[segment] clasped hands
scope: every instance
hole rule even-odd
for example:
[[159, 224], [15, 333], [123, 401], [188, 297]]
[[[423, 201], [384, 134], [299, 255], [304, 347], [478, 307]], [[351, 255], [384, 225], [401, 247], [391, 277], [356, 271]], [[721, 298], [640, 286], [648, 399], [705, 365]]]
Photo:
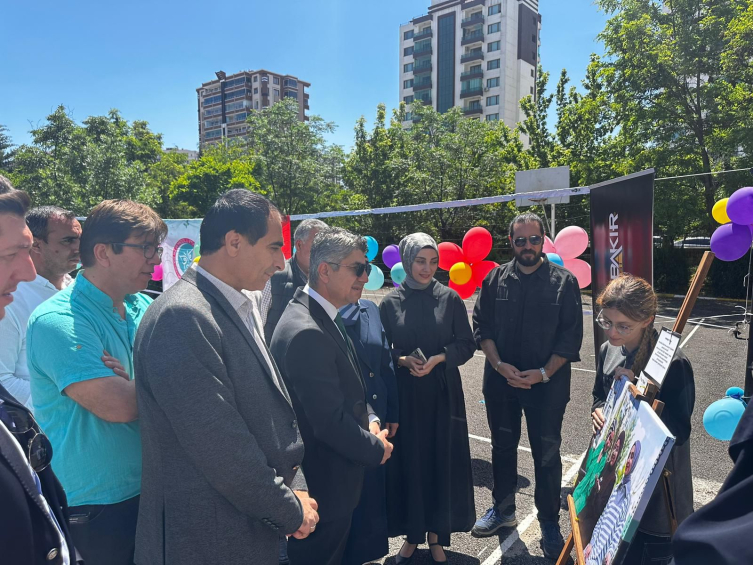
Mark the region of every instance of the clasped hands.
[[318, 508], [318, 503], [305, 491], [293, 491], [300, 501], [303, 512], [303, 521], [298, 530], [290, 536], [299, 539], [304, 539], [310, 535], [315, 530], [316, 525], [319, 521]]
[[512, 365], [507, 363], [502, 362], [497, 365], [496, 370], [500, 374], [506, 379], [508, 384], [514, 388], [529, 389], [535, 384], [539, 383], [544, 379], [540, 369], [533, 369], [521, 371]]
[[423, 377], [427, 375], [440, 363], [445, 361], [445, 353], [440, 354], [429, 357], [426, 362], [412, 356], [404, 356], [399, 358], [398, 364], [409, 369], [411, 375], [415, 377]]

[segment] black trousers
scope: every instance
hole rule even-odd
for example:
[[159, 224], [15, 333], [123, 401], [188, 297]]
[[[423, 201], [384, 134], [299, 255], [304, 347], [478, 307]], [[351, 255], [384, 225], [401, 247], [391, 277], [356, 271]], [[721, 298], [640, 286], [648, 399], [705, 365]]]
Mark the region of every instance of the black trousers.
[[[538, 511], [538, 519], [542, 521], [558, 521], [559, 517], [562, 464], [560, 455], [561, 433], [566, 404], [554, 406], [521, 406], [515, 393], [503, 378], [489, 380], [485, 384], [485, 401], [492, 442], [492, 461], [494, 481], [493, 496], [495, 507], [504, 514], [515, 512], [515, 497], [518, 479], [518, 449], [521, 433], [521, 414], [525, 413], [529, 441], [534, 461], [535, 479], [535, 504]], [[534, 386], [548, 386], [541, 384]]]
[[351, 526], [352, 515], [348, 515], [347, 517], [328, 521], [320, 521], [317, 525], [315, 531], [302, 541], [292, 537], [288, 538], [288, 555], [291, 565], [341, 565], [346, 547]]
[[69, 508], [70, 522], [70, 532], [76, 547], [87, 565], [133, 565], [134, 558], [136, 527], [139, 505], [139, 495], [122, 502], [109, 505], [86, 505]]
[[638, 530], [632, 540], [625, 558], [621, 565], [669, 565], [672, 561], [673, 555], [671, 541], [671, 537], [655, 536]]

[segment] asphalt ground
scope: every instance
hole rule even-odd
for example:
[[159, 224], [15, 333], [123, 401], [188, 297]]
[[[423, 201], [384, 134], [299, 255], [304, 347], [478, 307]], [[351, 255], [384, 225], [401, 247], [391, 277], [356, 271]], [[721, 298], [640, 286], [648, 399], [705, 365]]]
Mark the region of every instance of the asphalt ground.
[[[702, 423], [703, 412], [714, 401], [722, 398], [728, 387], [743, 386], [747, 341], [735, 339], [728, 331], [743, 317], [737, 303], [725, 301], [699, 300], [683, 333], [681, 345], [693, 365], [696, 384], [696, 396], [691, 444], [695, 507], [699, 507], [712, 499], [732, 467], [727, 452], [727, 443], [713, 439], [704, 431]], [[534, 473], [524, 420], [518, 462], [517, 527], [501, 531], [500, 535], [484, 539], [473, 538], [469, 533], [453, 534], [451, 547], [445, 551], [451, 564], [458, 565], [530, 565], [541, 565], [554, 563], [544, 557], [539, 545], [540, 531], [534, 504]], [[571, 400], [567, 408], [562, 432], [563, 496], [572, 484], [591, 435], [590, 412], [595, 371], [591, 296], [583, 295], [584, 335], [580, 362], [573, 365]], [[474, 480], [474, 491], [477, 516], [481, 516], [491, 505], [492, 474], [490, 437], [482, 394], [483, 354], [479, 351], [462, 369]], [[656, 328], [671, 327], [682, 303], [682, 298], [661, 298]], [[390, 542], [390, 556], [376, 563], [390, 565], [403, 542], [402, 538], [392, 538]], [[418, 548], [413, 565], [432, 564], [427, 545]], [[564, 510], [559, 518], [564, 537], [570, 532], [569, 518]], [[363, 297], [379, 303], [384, 292], [365, 293]], [[475, 301], [475, 296], [465, 301], [470, 317]]]

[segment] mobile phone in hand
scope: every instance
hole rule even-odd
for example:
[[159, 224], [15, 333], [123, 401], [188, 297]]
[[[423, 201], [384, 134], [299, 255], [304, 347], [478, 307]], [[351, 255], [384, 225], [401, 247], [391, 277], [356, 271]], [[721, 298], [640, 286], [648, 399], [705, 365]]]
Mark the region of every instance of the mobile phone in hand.
[[427, 359], [420, 348], [417, 348], [409, 355], [416, 358], [420, 360], [424, 363], [426, 363]]

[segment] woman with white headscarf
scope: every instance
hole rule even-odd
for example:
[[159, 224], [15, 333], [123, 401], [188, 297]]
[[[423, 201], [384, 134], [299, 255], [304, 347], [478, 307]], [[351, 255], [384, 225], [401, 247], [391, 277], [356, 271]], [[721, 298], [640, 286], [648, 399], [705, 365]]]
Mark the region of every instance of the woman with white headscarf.
[[458, 294], [434, 279], [438, 264], [438, 248], [434, 239], [422, 232], [406, 236], [398, 246], [407, 277], [399, 287], [384, 298], [380, 306], [381, 319], [392, 350], [398, 385], [400, 428], [393, 440], [394, 450], [387, 467], [387, 511], [390, 536], [406, 535], [406, 540], [396, 558], [397, 565], [409, 563], [415, 555], [416, 546], [428, 538], [432, 562], [447, 563], [443, 547], [450, 546], [450, 533], [471, 531], [475, 518], [472, 473], [464, 399], [459, 367], [470, 359], [476, 349], [465, 304]]

